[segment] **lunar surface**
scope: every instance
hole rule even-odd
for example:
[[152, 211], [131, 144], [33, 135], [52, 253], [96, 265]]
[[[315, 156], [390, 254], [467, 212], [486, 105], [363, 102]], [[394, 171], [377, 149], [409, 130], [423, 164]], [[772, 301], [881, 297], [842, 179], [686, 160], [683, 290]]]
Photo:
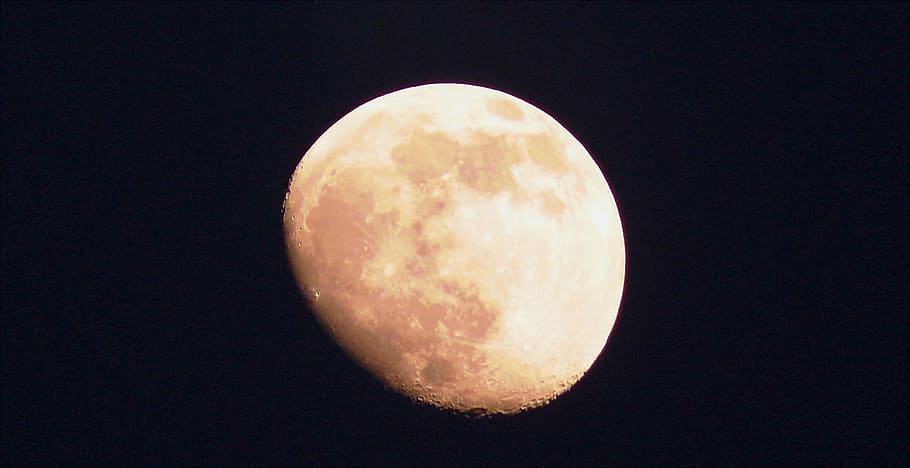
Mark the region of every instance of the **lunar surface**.
[[469, 414], [513, 413], [545, 404], [568, 389], [589, 369], [604, 347], [618, 313], [624, 280], [625, 252], [618, 207], [601, 171], [583, 146], [553, 118], [527, 102], [499, 91], [462, 84], [433, 84], [399, 90], [363, 104], [332, 125], [306, 153], [293, 174], [283, 210], [287, 249], [296, 278], [320, 323], [352, 358], [390, 387], [418, 401]]

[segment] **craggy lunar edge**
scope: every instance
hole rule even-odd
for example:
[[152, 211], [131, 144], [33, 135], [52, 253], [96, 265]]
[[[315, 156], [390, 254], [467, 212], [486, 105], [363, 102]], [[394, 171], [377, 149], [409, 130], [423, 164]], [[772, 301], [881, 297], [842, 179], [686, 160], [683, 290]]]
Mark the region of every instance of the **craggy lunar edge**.
[[293, 272], [318, 318], [345, 351], [388, 386], [419, 401], [470, 414], [513, 413], [545, 404], [568, 389], [588, 370], [603, 349], [617, 317], [624, 282], [625, 248], [617, 204], [602, 174], [584, 147], [554, 119], [530, 104], [500, 91], [462, 84], [428, 84], [390, 93], [363, 104], [332, 125], [304, 156], [294, 172], [284, 206], [285, 235]]

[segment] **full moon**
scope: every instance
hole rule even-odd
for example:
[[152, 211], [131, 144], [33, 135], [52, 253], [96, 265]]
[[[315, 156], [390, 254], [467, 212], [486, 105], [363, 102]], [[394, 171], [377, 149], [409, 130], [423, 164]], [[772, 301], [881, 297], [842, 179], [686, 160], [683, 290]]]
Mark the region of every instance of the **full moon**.
[[285, 236], [292, 270], [315, 315], [341, 348], [388, 387], [421, 402], [472, 415], [514, 413], [546, 404], [578, 381], [602, 352], [618, 315], [625, 274], [625, 247], [618, 207], [602, 172], [582, 144], [552, 117], [527, 102], [500, 91], [465, 84], [432, 84], [408, 88], [378, 97], [354, 109], [329, 128], [305, 154], [293, 174], [284, 205]]

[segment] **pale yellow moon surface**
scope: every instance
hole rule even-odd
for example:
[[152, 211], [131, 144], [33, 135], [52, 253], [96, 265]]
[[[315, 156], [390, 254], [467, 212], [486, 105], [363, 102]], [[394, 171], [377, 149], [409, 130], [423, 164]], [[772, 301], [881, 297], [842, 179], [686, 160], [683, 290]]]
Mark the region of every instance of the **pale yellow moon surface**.
[[531, 104], [500, 91], [463, 84], [431, 84], [395, 91], [362, 104], [329, 128], [306, 153], [293, 174], [284, 207], [285, 234], [292, 269], [317, 318], [348, 354], [392, 389], [442, 408], [473, 414], [514, 413], [544, 404], [567, 390], [589, 369], [604, 347], [618, 314], [624, 280], [625, 248], [618, 207], [602, 173], [585, 148], [553, 118]]

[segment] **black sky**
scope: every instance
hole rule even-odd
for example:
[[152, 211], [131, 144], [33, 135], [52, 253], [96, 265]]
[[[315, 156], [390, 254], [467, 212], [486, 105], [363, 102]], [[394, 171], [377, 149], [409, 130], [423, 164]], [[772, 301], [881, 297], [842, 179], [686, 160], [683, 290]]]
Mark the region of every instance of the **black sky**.
[[[908, 464], [908, 3], [289, 3], [2, 3], [2, 464], [160, 464], [477, 465]], [[329, 125], [361, 103], [391, 91], [428, 82], [465, 82], [505, 90], [549, 112], [583, 142], [603, 169], [620, 205], [627, 243], [627, 278], [621, 314], [605, 351], [584, 379], [553, 404], [520, 416], [472, 421], [408, 403], [354, 365], [318, 327], [295, 284], [284, 254], [281, 207], [289, 176], [303, 153]]]

